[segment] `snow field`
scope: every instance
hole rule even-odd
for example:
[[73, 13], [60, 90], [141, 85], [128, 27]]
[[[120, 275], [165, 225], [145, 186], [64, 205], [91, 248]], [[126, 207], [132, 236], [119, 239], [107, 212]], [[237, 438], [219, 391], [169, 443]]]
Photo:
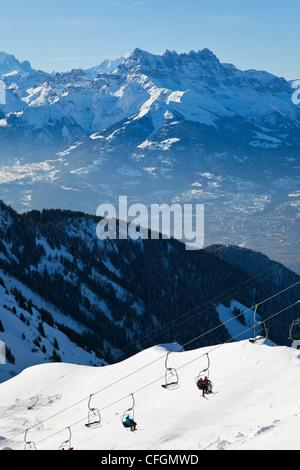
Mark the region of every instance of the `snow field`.
[[[40, 365], [28, 368], [16, 377], [0, 385], [0, 417], [1, 421], [0, 448], [5, 449], [23, 450], [25, 429], [29, 428], [27, 439], [34, 442], [38, 450], [57, 449], [70, 436], [67, 427], [71, 427], [73, 448], [77, 450], [176, 450], [255, 449], [278, 450], [300, 448], [298, 433], [300, 414], [299, 394], [300, 382], [300, 352], [288, 347], [274, 347], [254, 345], [245, 340], [240, 342], [184, 352], [174, 352], [169, 355], [168, 366], [178, 369], [180, 388], [171, 391], [163, 389], [161, 385], [164, 381], [164, 366], [167, 349], [162, 346], [150, 348], [120, 363], [100, 368], [60, 363]], [[210, 378], [213, 382], [215, 393], [203, 399], [195, 384], [195, 378], [207, 365], [206, 352], [210, 357]], [[121, 418], [125, 410], [132, 406], [131, 392], [135, 394], [135, 418], [138, 424], [137, 431], [133, 433], [122, 427]], [[94, 429], [86, 428], [89, 395], [95, 393], [90, 404], [101, 411], [101, 426]], [[38, 401], [31, 411], [27, 407], [34, 403], [38, 396]]]

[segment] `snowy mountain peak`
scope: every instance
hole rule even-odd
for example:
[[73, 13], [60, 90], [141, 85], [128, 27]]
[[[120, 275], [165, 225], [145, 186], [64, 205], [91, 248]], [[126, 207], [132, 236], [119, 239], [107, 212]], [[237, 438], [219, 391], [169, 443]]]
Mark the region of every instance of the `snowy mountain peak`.
[[225, 86], [228, 87], [245, 87], [254, 89], [260, 92], [287, 92], [287, 83], [284, 79], [263, 71], [259, 71], [253, 70], [243, 71], [237, 68], [233, 64], [222, 63], [210, 49], [206, 48], [197, 51], [193, 50], [187, 53], [181, 53], [179, 54], [175, 51], [165, 50], [162, 54], [158, 55], [153, 54], [136, 47], [131, 55], [128, 56], [124, 62], [120, 63], [118, 68], [115, 72], [118, 74], [134, 74], [132, 75], [142, 74], [156, 80], [155, 84], [161, 87], [166, 87], [178, 90], [178, 86], [185, 89], [190, 89], [195, 87], [199, 88], [200, 81], [204, 86], [215, 87]]
[[34, 72], [29, 61], [25, 61], [21, 62], [13, 55], [8, 54], [2, 51], [1, 53], [0, 51], [0, 76], [1, 76], [13, 73], [13, 72], [18, 73], [20, 72], [29, 74]]
[[204, 60], [217, 60], [219, 62], [218, 58], [215, 55], [210, 49], [206, 48], [203, 48], [205, 49], [199, 50], [197, 54]]
[[131, 55], [131, 56], [128, 57], [128, 59], [132, 58], [133, 59], [138, 59], [146, 57], [150, 55], [152, 56], [154, 54], [148, 53], [148, 52], [141, 49], [137, 47], [138, 48], [135, 48]]
[[188, 55], [190, 57], [195, 57], [196, 59], [200, 59], [203, 61], [208, 61], [220, 63], [219, 59], [216, 56], [210, 49], [206, 48], [199, 50], [196, 52], [193, 50], [190, 51]]
[[130, 57], [131, 53], [127, 53], [116, 59], [107, 59], [103, 61], [98, 65], [84, 70], [84, 72], [92, 79], [96, 79], [99, 74], [106, 73], [110, 73], [117, 69], [119, 65], [124, 63], [127, 58]]
[[167, 49], [166, 50], [165, 49], [161, 55], [162, 56], [171, 56], [175, 55], [178, 56], [177, 52], [175, 50], [171, 51]]
[[129, 57], [127, 57], [130, 63], [135, 62], [139, 62], [140, 64], [147, 65], [169, 66], [173, 63], [174, 65], [179, 64], [183, 65], [187, 62], [193, 61], [197, 62], [201, 61], [205, 62], [209, 62], [217, 64], [220, 64], [219, 60], [212, 51], [206, 48], [197, 51], [191, 50], [190, 52], [178, 54], [175, 50], [171, 51], [167, 49], [163, 51], [163, 53], [159, 55], [153, 54], [138, 48], [137, 47]]

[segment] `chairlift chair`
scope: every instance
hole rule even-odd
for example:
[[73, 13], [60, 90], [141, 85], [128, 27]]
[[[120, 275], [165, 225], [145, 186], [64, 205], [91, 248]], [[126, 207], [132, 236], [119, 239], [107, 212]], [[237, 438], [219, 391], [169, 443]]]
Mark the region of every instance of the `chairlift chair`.
[[179, 388], [179, 377], [176, 369], [171, 367], [168, 367], [167, 363], [168, 361], [168, 357], [170, 353], [167, 353], [166, 359], [165, 362], [165, 382], [166, 383], [162, 384], [162, 387], [169, 390], [173, 390], [177, 388]]
[[[207, 367], [199, 372], [199, 374], [195, 377], [195, 381], [197, 386], [200, 390], [202, 390], [201, 386], [201, 382], [205, 379], [206, 376], [209, 380], [209, 374], [210, 362], [209, 355], [210, 354], [206, 353], [207, 359]], [[214, 384], [210, 383], [207, 391], [208, 393], [212, 393], [213, 385]]]
[[[249, 339], [249, 342], [260, 345], [264, 343], [268, 337], [268, 330], [264, 321], [257, 321], [256, 318], [257, 309], [258, 305], [255, 305], [254, 312], [254, 323], [253, 327], [254, 331], [254, 337]], [[256, 334], [256, 330], [257, 326], [259, 328], [259, 332], [260, 333]]]
[[293, 340], [292, 341], [292, 347], [296, 349], [300, 349], [300, 318], [293, 321], [290, 327], [289, 335], [289, 339]]
[[130, 394], [130, 395], [132, 399], [132, 406], [124, 411], [124, 412], [121, 418], [122, 425], [125, 427], [128, 427], [126, 421], [126, 417], [129, 416], [129, 418], [133, 421], [135, 421], [135, 400], [133, 392], [132, 394]]
[[61, 450], [73, 450], [73, 448], [71, 444], [71, 428], [69, 427], [67, 428], [69, 432], [69, 438], [61, 444], [60, 449]]
[[89, 398], [88, 407], [89, 411], [88, 412], [88, 420], [86, 424], [85, 425], [86, 427], [91, 428], [99, 427], [101, 424], [101, 417], [100, 412], [97, 408], [91, 407], [91, 399], [93, 395], [92, 393]]

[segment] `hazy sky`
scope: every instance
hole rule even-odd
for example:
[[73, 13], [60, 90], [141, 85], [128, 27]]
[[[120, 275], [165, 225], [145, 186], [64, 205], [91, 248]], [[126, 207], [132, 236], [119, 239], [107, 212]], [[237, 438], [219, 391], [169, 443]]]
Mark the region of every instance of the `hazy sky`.
[[288, 79], [300, 78], [300, 0], [105, 0], [15, 0], [11, 2], [0, 0], [0, 50], [13, 54], [20, 60], [29, 60], [33, 67], [48, 71], [63, 71], [78, 67], [86, 68], [96, 65], [106, 58], [116, 58], [138, 47], [159, 55], [166, 49], [175, 50], [179, 53], [208, 48], [214, 52], [221, 62], [230, 62], [243, 70], [253, 68], [270, 72]]

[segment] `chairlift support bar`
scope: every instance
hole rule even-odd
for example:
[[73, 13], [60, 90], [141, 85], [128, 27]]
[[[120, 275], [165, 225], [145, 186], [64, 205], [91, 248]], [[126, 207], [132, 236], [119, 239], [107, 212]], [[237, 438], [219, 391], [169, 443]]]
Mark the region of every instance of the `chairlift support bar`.
[[[299, 318], [295, 320], [291, 323], [289, 334], [289, 339], [293, 340], [294, 341], [299, 341], [300, 339], [300, 318]], [[299, 330], [298, 333], [294, 333], [294, 328], [297, 326], [299, 326]]]
[[132, 418], [134, 421], [134, 416], [135, 402], [135, 398], [133, 393], [132, 393], [128, 396], [131, 396], [132, 400], [132, 406], [124, 411], [122, 418], [122, 423], [124, 422], [126, 414], [132, 412]]
[[95, 427], [100, 425], [101, 423], [101, 416], [99, 411], [97, 408], [91, 407], [91, 400], [94, 394], [91, 394], [89, 398], [88, 405], [89, 410], [88, 415], [88, 422], [84, 425], [87, 427]]
[[256, 336], [255, 328], [257, 323], [256, 319], [256, 315], [258, 304], [255, 305], [254, 314], [254, 328], [253, 326], [254, 332], [254, 339]]
[[135, 407], [135, 400], [134, 395], [132, 392], [130, 395], [132, 398], [133, 403], [131, 409], [133, 410]]
[[[209, 355], [210, 354], [206, 353], [207, 361], [207, 367], [200, 371], [197, 377], [195, 377], [195, 381], [198, 388], [203, 391], [203, 395], [204, 397], [203, 385], [202, 383], [203, 379], [206, 375], [207, 372], [207, 378], [209, 379], [210, 360]], [[212, 393], [212, 390], [213, 386], [211, 382], [209, 382], [209, 384], [207, 387], [207, 392], [205, 393]]]
[[[168, 367], [168, 359], [170, 352], [168, 352], [166, 356], [165, 363], [165, 382], [162, 386], [163, 388], [168, 389], [173, 389], [178, 388], [178, 384], [179, 380], [178, 374], [176, 369], [171, 367]], [[175, 379], [171, 381], [168, 379], [171, 378], [170, 377]]]
[[25, 446], [24, 444], [24, 450], [36, 450], [36, 446], [34, 442], [32, 441], [28, 441], [27, 438], [27, 434], [29, 429], [26, 429], [24, 437]]
[[[254, 323], [253, 328], [254, 332], [254, 336], [252, 339], [248, 340], [253, 343], [262, 343], [267, 339], [268, 335], [268, 330], [264, 321], [257, 321], [256, 318], [257, 308], [259, 304], [256, 304], [254, 310]], [[256, 326], [258, 326], [259, 325], [263, 325], [264, 333], [263, 335], [257, 335], [256, 332]]]
[[62, 443], [60, 447], [61, 450], [65, 450], [66, 447], [69, 451], [70, 450], [72, 449], [71, 440], [72, 435], [71, 432], [71, 428], [69, 427], [67, 428], [69, 432], [69, 438]]
[[135, 405], [135, 400], [134, 395], [132, 392], [129, 396], [133, 397], [132, 398], [132, 406], [126, 411], [130, 412], [128, 411], [134, 411]]
[[203, 372], [209, 371], [207, 372], [209, 373], [210, 364], [210, 360], [209, 355], [210, 354], [206, 353], [208, 363], [207, 368], [202, 371]]
[[208, 377], [209, 377], [210, 361], [209, 355], [208, 353], [204, 354], [207, 356], [207, 367], [199, 372], [198, 376], [196, 377], [196, 381], [200, 380], [201, 374], [205, 374], [203, 373], [208, 372]]

